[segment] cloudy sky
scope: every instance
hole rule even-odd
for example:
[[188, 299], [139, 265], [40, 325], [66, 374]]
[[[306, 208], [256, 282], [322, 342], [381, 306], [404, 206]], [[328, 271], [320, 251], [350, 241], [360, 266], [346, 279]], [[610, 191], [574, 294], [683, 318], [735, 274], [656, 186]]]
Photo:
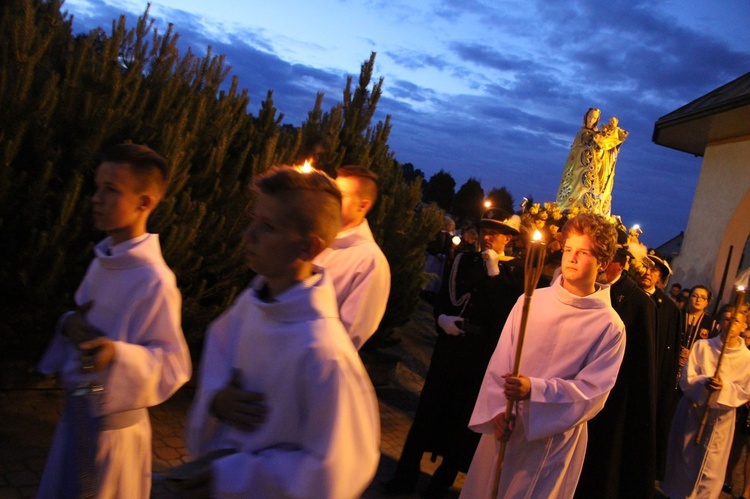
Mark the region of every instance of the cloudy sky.
[[[530, 194], [537, 201], [554, 201], [569, 147], [589, 106], [602, 109], [602, 123], [615, 115], [629, 135], [620, 152], [613, 194], [613, 213], [621, 216], [626, 225], [640, 224], [645, 232], [641, 240], [650, 246], [659, 245], [685, 229], [702, 159], [656, 145], [650, 140], [656, 119], [750, 71], [750, 2], [746, 0], [671, 0], [630, 2], [518, 0], [281, 0], [274, 2], [251, 0], [152, 0], [150, 13], [161, 31], [170, 21], [180, 35], [180, 46], [204, 55], [208, 45], [215, 54], [223, 54], [252, 99], [249, 111], [256, 114], [269, 88], [274, 91], [274, 103], [289, 124], [301, 125], [320, 90], [326, 94], [326, 108], [340, 101], [347, 75], [358, 76], [360, 66], [374, 50], [377, 54], [374, 77], [385, 79], [378, 120], [390, 113], [393, 126], [389, 143], [398, 161], [413, 164], [429, 177], [441, 169], [451, 172], [460, 187], [470, 176], [480, 181], [485, 191], [505, 185], [517, 200]], [[67, 0], [63, 8], [75, 17], [74, 30], [83, 32], [98, 26], [108, 29], [114, 19], [125, 13], [131, 27], [147, 2], [128, 0]]]

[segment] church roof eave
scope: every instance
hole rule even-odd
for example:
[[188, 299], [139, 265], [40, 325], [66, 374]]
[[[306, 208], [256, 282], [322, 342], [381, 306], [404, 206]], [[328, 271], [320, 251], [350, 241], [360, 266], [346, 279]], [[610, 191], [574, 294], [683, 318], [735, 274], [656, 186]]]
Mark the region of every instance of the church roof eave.
[[701, 157], [709, 144], [738, 138], [750, 135], [750, 72], [736, 79], [660, 118], [655, 123], [652, 141], [657, 144], [696, 155]]

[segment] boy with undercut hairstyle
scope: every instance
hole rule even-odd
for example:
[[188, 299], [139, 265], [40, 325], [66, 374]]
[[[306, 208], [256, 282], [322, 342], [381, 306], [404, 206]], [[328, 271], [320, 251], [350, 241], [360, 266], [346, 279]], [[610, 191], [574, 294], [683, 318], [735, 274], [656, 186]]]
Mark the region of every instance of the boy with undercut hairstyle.
[[257, 195], [253, 221], [245, 233], [248, 266], [258, 274], [232, 307], [209, 326], [205, 341], [197, 393], [188, 418], [186, 443], [191, 454], [208, 465], [196, 465], [180, 494], [193, 497], [302, 497], [359, 498], [373, 477], [379, 460], [379, 411], [372, 384], [339, 318], [334, 289], [325, 270], [312, 264], [313, 259], [332, 242], [341, 224], [341, 195], [334, 182], [320, 170], [307, 173], [288, 167], [277, 168], [255, 180]]
[[337, 169], [335, 182], [342, 194], [341, 227], [332, 244], [317, 256], [313, 263], [326, 269], [334, 286], [341, 321], [358, 351], [376, 331], [385, 313], [390, 291], [391, 279], [389, 263], [373, 236], [366, 217], [376, 202], [378, 195], [378, 177], [374, 172], [360, 165], [346, 165]]
[[167, 161], [149, 147], [133, 144], [119, 144], [103, 151], [95, 176], [96, 189], [92, 198], [94, 226], [109, 235], [94, 247], [95, 256], [74, 296], [78, 309], [61, 317], [51, 342], [38, 367], [44, 373], [59, 373], [66, 392], [66, 406], [55, 434], [37, 495], [41, 497], [149, 497], [151, 485], [151, 429], [147, 408], [163, 402], [191, 377], [191, 362], [181, 327], [181, 298], [174, 275], [162, 257], [158, 236], [146, 231], [147, 220], [165, 194], [168, 178]]

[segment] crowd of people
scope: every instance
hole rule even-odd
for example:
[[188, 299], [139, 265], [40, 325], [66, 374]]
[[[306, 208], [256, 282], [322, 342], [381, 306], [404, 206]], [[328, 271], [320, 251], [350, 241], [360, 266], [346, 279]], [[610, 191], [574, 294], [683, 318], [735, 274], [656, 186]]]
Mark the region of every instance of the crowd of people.
[[[626, 345], [615, 382], [601, 411], [588, 416], [588, 439], [578, 481], [556, 490], [531, 488], [533, 496], [620, 497], [653, 497], [663, 494], [669, 497], [717, 497], [721, 490], [731, 491], [731, 476], [747, 439], [748, 367], [743, 351], [720, 372], [707, 373], [706, 366], [696, 375], [698, 360], [690, 357], [700, 340], [715, 341], [720, 351], [729, 325], [725, 316], [736, 316], [737, 328], [743, 329], [746, 310], [722, 309], [716, 321], [708, 311], [713, 297], [709, 287], [700, 283], [684, 290], [678, 283], [663, 291], [673, 273], [668, 261], [658, 250], [650, 249], [645, 256], [629, 249], [627, 234], [618, 234], [615, 252], [597, 274], [596, 280], [609, 287], [610, 303], [625, 327]], [[512, 321], [506, 321], [509, 309], [523, 293], [523, 269], [511, 261], [499, 262], [500, 275], [485, 274], [476, 262], [472, 273], [464, 267], [476, 252], [461, 256], [460, 244], [445, 253], [445, 270], [435, 278], [442, 281], [441, 291], [434, 300], [438, 339], [415, 419], [394, 477], [384, 484], [393, 493], [414, 491], [416, 471], [423, 451], [444, 456], [424, 495], [430, 497], [442, 497], [458, 471], [470, 471], [463, 489], [469, 497], [484, 497], [486, 491], [478, 493], [465, 455], [471, 454], [454, 442], [450, 448], [443, 442], [457, 439], [472, 421], [470, 414], [487, 401], [473, 401], [480, 382], [463, 380], [473, 368], [487, 369], [487, 359], [475, 354], [467, 361], [462, 351], [478, 339], [459, 325], [476, 322], [468, 314], [484, 309], [505, 313], [498, 321], [512, 328]], [[679, 404], [706, 405], [706, 397], [696, 399], [688, 386], [699, 386], [707, 394], [737, 390], [737, 399], [722, 398], [712, 406], [701, 451], [706, 460], [692, 463], [686, 456], [696, 450], [678, 447], [676, 435], [688, 435], [691, 430], [681, 426]], [[732, 444], [733, 429], [716, 424], [716, 414], [722, 409], [734, 418], [735, 407], [740, 407], [737, 437]], [[478, 225], [484, 253], [491, 249], [486, 228], [492, 218], [497, 218], [497, 210], [488, 211]], [[511, 349], [505, 348], [506, 332], [501, 333], [495, 355], [509, 355]], [[452, 382], [460, 378], [467, 396], [462, 405]], [[468, 432], [460, 442], [476, 449], [478, 436]], [[487, 324], [487, 337], [497, 344], [497, 324]], [[717, 378], [734, 379], [723, 390], [711, 380]], [[682, 475], [674, 476], [674, 464], [683, 463]], [[741, 497], [748, 497], [749, 477]], [[449, 356], [441, 346], [450, 341]], [[448, 309], [450, 321], [440, 316]], [[450, 474], [443, 473], [450, 462]], [[557, 415], [566, 412], [558, 406]], [[674, 488], [675, 480], [683, 485]], [[551, 336], [562, 337], [558, 331]], [[723, 484], [726, 469], [727, 483]]]
[[[682, 309], [676, 303], [683, 289], [663, 290], [672, 272], [667, 260], [655, 249], [642, 259], [643, 273], [629, 270], [635, 255], [605, 216], [587, 212], [570, 218], [561, 230], [561, 266], [538, 287], [529, 266], [510, 249], [524, 236], [520, 216], [491, 208], [474, 227], [463, 227], [461, 241], [453, 242], [455, 223], [449, 218], [428, 249], [427, 265], [436, 282], [423, 291], [433, 304], [437, 338], [416, 413], [393, 478], [381, 484], [385, 494], [412, 493], [417, 484], [424, 452], [443, 457], [423, 495], [444, 497], [460, 471], [468, 473], [460, 495], [467, 498], [518, 497], [717, 497], [748, 439], [747, 401], [750, 396], [750, 355], [745, 342], [747, 309], [740, 300], [711, 317], [707, 309], [713, 295], [707, 286], [693, 285]], [[359, 497], [373, 479], [379, 460], [380, 422], [376, 394], [357, 351], [376, 330], [385, 311], [391, 278], [388, 262], [375, 241], [365, 218], [378, 196], [378, 178], [366, 167], [344, 166], [333, 180], [322, 172], [280, 166], [254, 179], [253, 221], [243, 235], [248, 265], [256, 275], [249, 286], [207, 329], [195, 397], [187, 418], [185, 441], [194, 460], [166, 475], [175, 497]], [[165, 401], [191, 377], [192, 366], [180, 323], [181, 295], [162, 256], [158, 236], [147, 232], [147, 220], [165, 194], [170, 175], [166, 160], [145, 145], [121, 144], [104, 151], [97, 169], [92, 203], [94, 227], [106, 233], [75, 295], [75, 309], [61, 317], [39, 369], [60, 375], [66, 390], [66, 405], [52, 444], [38, 492], [39, 497], [148, 497], [151, 486], [151, 431], [147, 408]], [[735, 425], [737, 407], [746, 411]]]

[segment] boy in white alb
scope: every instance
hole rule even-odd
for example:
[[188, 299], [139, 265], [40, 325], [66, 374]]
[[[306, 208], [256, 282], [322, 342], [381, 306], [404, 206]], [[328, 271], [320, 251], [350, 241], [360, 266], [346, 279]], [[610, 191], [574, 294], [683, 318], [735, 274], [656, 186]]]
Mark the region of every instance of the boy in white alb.
[[[109, 235], [94, 247], [95, 257], [75, 295], [78, 310], [62, 316], [51, 343], [39, 364], [39, 371], [46, 373], [60, 373], [67, 394], [65, 411], [57, 428], [37, 494], [39, 498], [94, 497], [144, 498], [149, 496], [151, 484], [151, 429], [147, 408], [163, 402], [191, 377], [191, 362], [180, 324], [181, 298], [174, 275], [164, 262], [157, 235], [146, 233], [147, 219], [164, 194], [168, 178], [166, 160], [147, 147], [131, 144], [122, 144], [105, 150], [96, 172], [96, 189], [92, 202], [95, 226]], [[88, 465], [80, 465], [88, 458]]]
[[388, 261], [373, 237], [366, 216], [376, 201], [378, 193], [377, 176], [367, 168], [357, 165], [339, 167], [335, 181], [342, 194], [342, 226], [333, 243], [316, 257], [313, 263], [326, 269], [335, 289], [341, 321], [358, 351], [376, 331], [385, 312], [390, 291], [391, 276]]
[[198, 390], [188, 418], [186, 445], [195, 458], [222, 449], [232, 449], [230, 454], [213, 460], [208, 467], [186, 484], [183, 497], [292, 497], [359, 498], [373, 477], [379, 460], [379, 413], [373, 387], [353, 345], [339, 319], [334, 290], [325, 271], [312, 265], [312, 260], [333, 240], [340, 225], [341, 195], [332, 180], [320, 171], [304, 173], [293, 168], [279, 168], [255, 180], [258, 193], [254, 220], [245, 233], [249, 267], [259, 274], [231, 308], [209, 326], [205, 342]]
[[[745, 315], [725, 305], [719, 314], [721, 335], [710, 339], [699, 340], [694, 344], [680, 378], [680, 388], [684, 394], [679, 403], [674, 415], [669, 436], [665, 479], [660, 485], [664, 494], [671, 498], [696, 497], [720, 497], [734, 434], [736, 408], [750, 401], [750, 354], [741, 335], [746, 325]], [[724, 352], [718, 378], [714, 378], [725, 341], [727, 345]], [[699, 443], [697, 438], [701, 422], [708, 411], [705, 425]]]
[[[586, 422], [599, 412], [615, 382], [625, 349], [625, 326], [611, 306], [609, 288], [596, 283], [597, 274], [610, 262], [616, 247], [616, 230], [603, 216], [583, 213], [567, 222], [563, 229], [562, 273], [549, 287], [538, 289], [533, 295], [521, 357], [521, 374], [512, 377], [524, 297], [519, 298], [506, 323], [486, 373], [469, 426], [482, 434], [460, 496], [468, 498], [490, 498], [493, 489], [499, 439], [507, 441], [498, 491], [501, 498], [530, 497], [572, 498], [581, 472], [587, 441]], [[518, 402], [508, 425], [504, 419], [508, 399]]]

